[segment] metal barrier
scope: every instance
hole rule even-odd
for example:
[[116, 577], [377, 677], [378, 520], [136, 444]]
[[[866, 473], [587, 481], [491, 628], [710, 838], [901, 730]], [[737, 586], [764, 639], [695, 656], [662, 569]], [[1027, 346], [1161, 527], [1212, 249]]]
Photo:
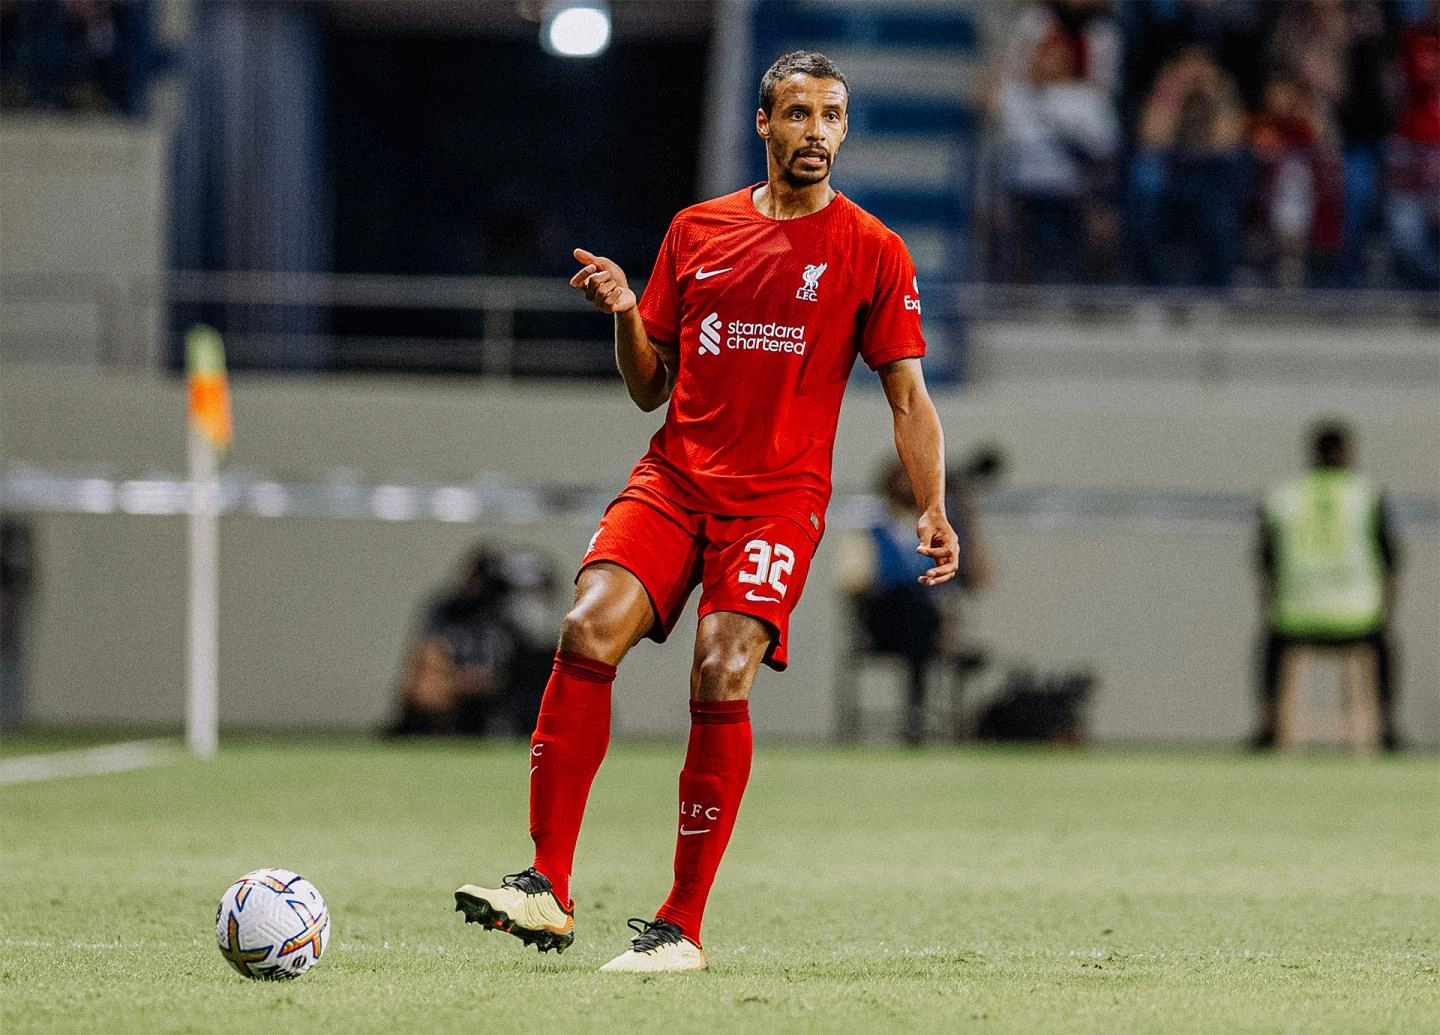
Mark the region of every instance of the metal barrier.
[[[0, 358], [12, 361], [73, 354], [103, 368], [137, 370], [174, 365], [183, 326], [197, 319], [213, 320], [225, 333], [235, 367], [456, 372], [495, 378], [522, 376], [613, 376], [610, 329], [560, 277], [398, 276], [330, 273], [173, 271], [161, 280], [111, 280], [44, 274], [6, 275], [0, 279]], [[1270, 378], [1440, 385], [1440, 299], [1427, 293], [1366, 291], [1141, 289], [1112, 287], [1022, 287], [984, 284], [922, 284], [933, 381], [1030, 377], [1029, 366], [1048, 378], [1152, 376], [1172, 380], [1240, 381]], [[1369, 334], [1379, 345], [1357, 352], [1336, 334]], [[1024, 363], [990, 363], [1007, 348], [1023, 354]], [[1034, 333], [1008, 340], [994, 332], [1029, 327]], [[370, 321], [379, 330], [360, 334], [349, 325]], [[163, 312], [158, 333], [145, 313]], [[67, 336], [94, 339], [68, 349]], [[1087, 331], [1107, 347], [1086, 346]], [[1288, 338], [1275, 348], [1262, 339]]]
[[[614, 485], [517, 484], [499, 475], [480, 476], [463, 484], [373, 483], [342, 476], [319, 482], [293, 482], [261, 474], [226, 472], [219, 477], [219, 512], [265, 518], [316, 518], [408, 522], [530, 524], [544, 517], [594, 521], [614, 494]], [[1030, 523], [1047, 528], [1070, 528], [1095, 524], [1126, 523], [1160, 526], [1181, 523], [1192, 529], [1250, 527], [1255, 521], [1256, 498], [1249, 494], [1152, 489], [1030, 487], [986, 492], [982, 504], [988, 518]], [[171, 517], [189, 514], [193, 506], [193, 484], [181, 476], [161, 473], [135, 477], [14, 465], [0, 466], [0, 508], [14, 512]], [[1409, 537], [1440, 539], [1440, 496], [1429, 494], [1393, 499], [1394, 514]], [[885, 508], [873, 494], [841, 494], [832, 503], [830, 525], [836, 528], [869, 528]]]

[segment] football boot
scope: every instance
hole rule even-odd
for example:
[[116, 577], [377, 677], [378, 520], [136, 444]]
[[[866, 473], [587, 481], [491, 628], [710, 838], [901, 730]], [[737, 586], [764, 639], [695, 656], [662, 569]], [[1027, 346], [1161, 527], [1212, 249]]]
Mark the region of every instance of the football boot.
[[708, 969], [702, 946], [684, 936], [680, 928], [675, 924], [660, 918], [650, 921], [633, 918], [627, 922], [636, 933], [632, 939], [629, 949], [599, 969], [603, 972], [651, 973], [697, 971]]
[[540, 952], [555, 951], [560, 954], [574, 942], [574, 924], [573, 909], [566, 909], [555, 894], [551, 882], [532, 867], [504, 878], [500, 888], [492, 889], [466, 884], [455, 891], [456, 909], [464, 914], [466, 923], [477, 923], [487, 930], [499, 930], [515, 936], [527, 945], [535, 945]]

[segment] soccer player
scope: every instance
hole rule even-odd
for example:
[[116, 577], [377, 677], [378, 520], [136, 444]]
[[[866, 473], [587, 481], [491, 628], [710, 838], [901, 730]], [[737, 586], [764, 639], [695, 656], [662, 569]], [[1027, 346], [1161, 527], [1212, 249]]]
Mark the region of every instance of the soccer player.
[[782, 671], [787, 665], [789, 616], [803, 590], [831, 492], [831, 455], [842, 397], [857, 355], [877, 371], [893, 414], [894, 441], [918, 501], [917, 552], [932, 560], [919, 582], [943, 584], [957, 571], [958, 541], [944, 511], [943, 431], [923, 379], [920, 303], [913, 264], [899, 236], [830, 186], [831, 169], [847, 131], [848, 86], [839, 69], [818, 52], [796, 52], [780, 57], [762, 78], [756, 128], [767, 149], [767, 181], [681, 211], [668, 229], [642, 300], [637, 300], [620, 265], [577, 248], [580, 269], [569, 282], [614, 321], [616, 362], [632, 401], [646, 412], [669, 402], [664, 423], [601, 521], [582, 562], [530, 748], [530, 820], [535, 862], [494, 889], [465, 884], [454, 895], [467, 921], [506, 931], [546, 952], [574, 942], [571, 866], [588, 792], [608, 746], [612, 685], [619, 662], [642, 637], [664, 642], [694, 588], [701, 588], [690, 690], [691, 730], [680, 782], [673, 888], [653, 920], [633, 920], [630, 947], [601, 970], [649, 972], [704, 970], [700, 920], [733, 826], [752, 764], [749, 691], [761, 663]]

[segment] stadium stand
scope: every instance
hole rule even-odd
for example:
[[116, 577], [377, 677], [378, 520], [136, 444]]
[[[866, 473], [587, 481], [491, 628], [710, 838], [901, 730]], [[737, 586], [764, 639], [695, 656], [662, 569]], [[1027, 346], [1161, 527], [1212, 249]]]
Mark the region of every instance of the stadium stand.
[[[751, 82], [755, 82], [778, 53], [803, 48], [824, 51], [845, 71], [856, 97], [850, 113], [851, 135], [844, 148], [844, 185], [852, 199], [878, 216], [906, 239], [922, 279], [938, 281], [964, 280], [964, 266], [955, 248], [967, 228], [972, 204], [977, 123], [972, 105], [973, 83], [981, 58], [979, 28], [967, 5], [909, 4], [886, 5], [817, 3], [804, 0], [767, 0], [754, 6]], [[763, 172], [763, 156], [756, 154], [751, 167], [758, 179]]]
[[[34, 520], [48, 599], [37, 652], [37, 717], [173, 717], [174, 657], [174, 523], [186, 504], [175, 343], [195, 311], [224, 320], [266, 309], [325, 313], [307, 337], [280, 323], [236, 383], [237, 441], [226, 467], [226, 534], [235, 529], [229, 653], [238, 721], [258, 715], [298, 678], [336, 691], [305, 698], [313, 720], [340, 709], [363, 725], [379, 723], [390, 697], [365, 674], [394, 669], [393, 633], [426, 587], [414, 573], [435, 571], [477, 534], [506, 533], [575, 554], [593, 530], [594, 489], [654, 428], [578, 377], [613, 376], [607, 329], [553, 276], [304, 271], [200, 261], [168, 247], [175, 118], [233, 117], [230, 108], [166, 105], [163, 92], [138, 123], [109, 114], [6, 111], [0, 119], [0, 235], [0, 504]], [[733, 167], [703, 139], [701, 173], [733, 190], [759, 158], [753, 135], [755, 61], [798, 42], [831, 50], [856, 82], [855, 136], [840, 165], [842, 187], [904, 229], [920, 262], [935, 374], [965, 381], [937, 392], [954, 448], [977, 435], [1001, 440], [1017, 461], [1014, 489], [992, 502], [1003, 585], [980, 617], [981, 633], [1047, 664], [1092, 657], [1107, 660], [1093, 713], [1096, 739], [1238, 739], [1246, 712], [1246, 662], [1233, 654], [1250, 616], [1235, 613], [1253, 491], [1289, 458], [1255, 451], [1326, 406], [1352, 413], [1377, 439], [1417, 541], [1415, 586], [1436, 586], [1434, 462], [1440, 361], [1436, 295], [1427, 292], [1276, 290], [1257, 282], [1218, 292], [1083, 285], [993, 285], [967, 256], [982, 126], [972, 95], [1017, 4], [762, 2], [714, 5], [717, 19], [742, 15], [739, 73], [717, 76], [733, 37], [714, 30], [705, 102], [690, 123], [734, 129]], [[848, 401], [837, 458], [836, 526], [843, 524], [888, 431], [879, 394], [858, 392]], [[804, 620], [826, 663], [792, 681], [807, 688], [776, 704], [776, 728], [801, 736], [828, 725], [830, 668], [837, 628], [823, 602]], [[185, 195], [246, 228], [245, 206], [268, 206], [276, 185], [231, 196], [220, 176]], [[1414, 629], [1405, 679], [1433, 685], [1438, 649], [1421, 628], [1434, 591], [1402, 616]], [[327, 632], [348, 667], [337, 673], [317, 664], [307, 615], [339, 615]], [[1440, 739], [1436, 701], [1412, 693], [1405, 725], [1424, 743]], [[299, 350], [332, 375], [284, 379], [257, 359]], [[626, 729], [663, 728], [684, 718], [641, 696], [621, 720]], [[690, 138], [658, 148], [659, 177], [695, 195], [693, 154], [669, 168], [664, 152], [691, 149]], [[501, 44], [474, 31], [449, 40], [457, 67]], [[86, 627], [87, 604], [104, 596], [115, 603], [101, 632]], [[144, 645], [115, 669], [110, 644], [137, 635]], [[352, 376], [378, 370], [453, 375], [435, 380]], [[657, 242], [664, 224], [622, 228], [628, 238]], [[209, 89], [254, 68], [216, 65]], [[271, 643], [258, 667], [237, 644]], [[558, 399], [570, 409], [563, 445], [553, 412]], [[104, 556], [105, 569], [82, 570], [67, 559]], [[510, 34], [507, 53], [519, 61], [530, 42]], [[676, 676], [661, 667], [645, 674], [658, 688]], [[616, 14], [617, 50], [626, 47], [626, 18]], [[459, 329], [430, 334], [420, 317]]]
[[[970, 279], [969, 230], [975, 203], [975, 175], [980, 126], [974, 108], [975, 85], [983, 66], [982, 28], [977, 16], [979, 5], [970, 3], [826, 3], [813, 0], [762, 0], [753, 6], [746, 100], [752, 103], [753, 85], [777, 54], [799, 48], [823, 51], [844, 70], [855, 96], [839, 181], [847, 194], [903, 236], [915, 261], [932, 345], [931, 379], [950, 380], [960, 377], [963, 320], [943, 294], [930, 288]], [[749, 169], [751, 180], [763, 178], [763, 154], [752, 148]]]

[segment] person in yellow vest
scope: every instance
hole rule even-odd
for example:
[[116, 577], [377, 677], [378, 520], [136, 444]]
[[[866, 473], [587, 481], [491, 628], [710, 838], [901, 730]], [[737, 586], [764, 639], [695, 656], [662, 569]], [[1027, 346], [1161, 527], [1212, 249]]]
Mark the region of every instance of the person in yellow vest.
[[1352, 435], [1343, 423], [1324, 420], [1311, 433], [1312, 467], [1305, 473], [1269, 490], [1261, 509], [1259, 556], [1262, 612], [1267, 622], [1262, 651], [1261, 716], [1252, 746], [1265, 749], [1274, 745], [1280, 663], [1286, 648], [1293, 644], [1366, 644], [1374, 650], [1383, 747], [1392, 751], [1400, 746], [1394, 719], [1394, 669], [1389, 626], [1395, 610], [1400, 555], [1393, 520], [1383, 495], [1368, 478], [1352, 470]]

